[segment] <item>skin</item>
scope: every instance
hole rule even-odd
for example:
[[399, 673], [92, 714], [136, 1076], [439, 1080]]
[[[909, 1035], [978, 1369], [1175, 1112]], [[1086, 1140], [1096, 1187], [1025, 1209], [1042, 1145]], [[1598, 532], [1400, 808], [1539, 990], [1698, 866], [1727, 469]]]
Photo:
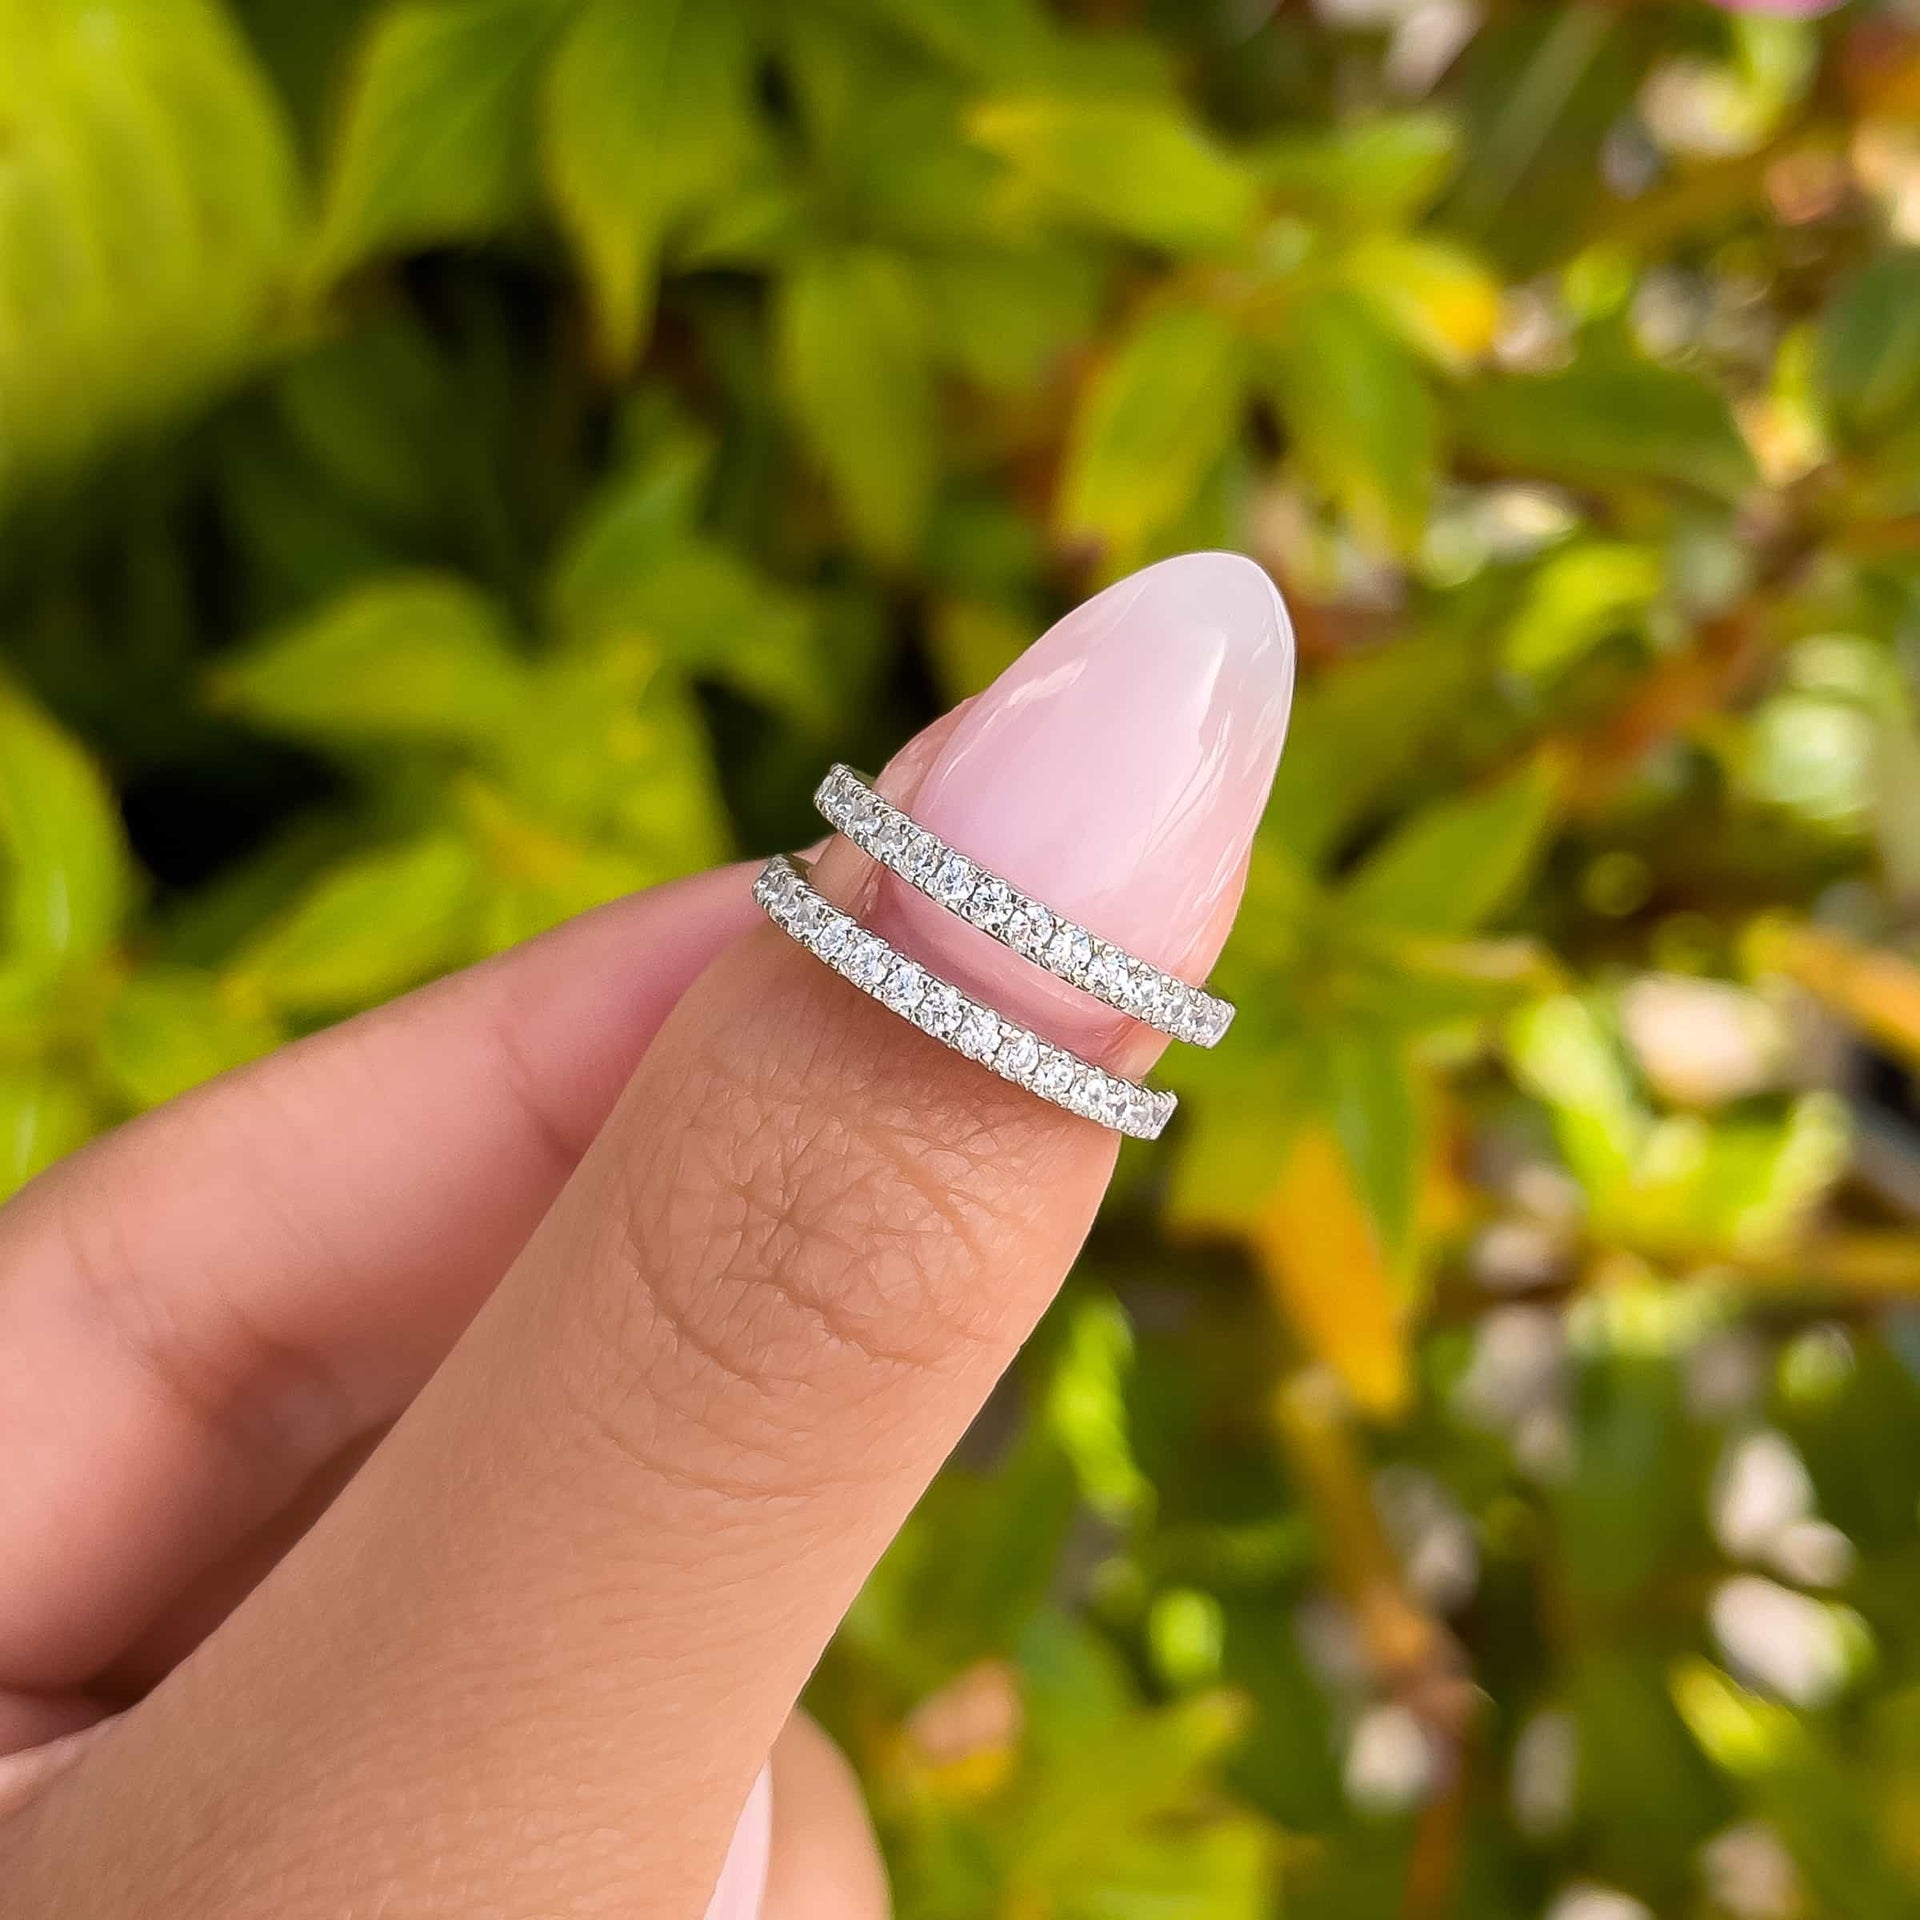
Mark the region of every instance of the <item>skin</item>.
[[[640, 895], [213, 1083], [61, 1162], [0, 1213], [0, 1749], [0, 1875], [8, 1916], [590, 1916], [677, 1920], [703, 1914], [748, 1791], [772, 1754], [771, 1920], [865, 1920], [886, 1905], [873, 1844], [844, 1763], [793, 1711], [808, 1674], [870, 1569], [1065, 1277], [1114, 1168], [1116, 1136], [993, 1078], [863, 997], [757, 918], [739, 869]], [[903, 807], [991, 725], [1012, 726], [1105, 649], [1051, 734], [1107, 701], [1108, 725], [1133, 725], [1155, 661], [1179, 640], [1205, 701], [1189, 749], [1166, 758], [1167, 837], [1137, 855], [1168, 964], [1203, 975], [1227, 933], [1284, 718], [1284, 696], [1229, 699], [1217, 622], [1179, 627], [1152, 599], [1167, 580], [1089, 607], [1144, 607], [1160, 653], [1137, 657], [1063, 623], [999, 689], [920, 736], [879, 783]], [[822, 891], [890, 934], [982, 938], [928, 918], [842, 840], [815, 869]], [[1194, 556], [1175, 585], [1205, 615], [1212, 582], [1271, 676], [1277, 600], [1245, 561]], [[1053, 1038], [1130, 1076], [1150, 1066], [1161, 1039], [1097, 1003], [1049, 1000]], [[1017, 1019], [1034, 984], [1006, 974], [1001, 1004]]]
[[[855, 995], [754, 917], [737, 870], [632, 900], [215, 1083], [63, 1162], [0, 1214], [0, 1446], [18, 1463], [0, 1505], [0, 1586], [0, 1735], [13, 1750], [0, 1870], [16, 1913], [332, 1915], [349, 1911], [700, 1913], [750, 1780], [778, 1739], [770, 1916], [884, 1911], [873, 1847], [846, 1771], [819, 1736], [787, 1725], [795, 1696], [860, 1581], [1065, 1275], [1112, 1169], [1113, 1137], [979, 1073]], [[76, 1741], [24, 1752], [133, 1696], [139, 1703]], [[852, 850], [834, 848], [820, 877], [852, 905]], [[1133, 1071], [1152, 1046], [1135, 1033], [1106, 1056]]]

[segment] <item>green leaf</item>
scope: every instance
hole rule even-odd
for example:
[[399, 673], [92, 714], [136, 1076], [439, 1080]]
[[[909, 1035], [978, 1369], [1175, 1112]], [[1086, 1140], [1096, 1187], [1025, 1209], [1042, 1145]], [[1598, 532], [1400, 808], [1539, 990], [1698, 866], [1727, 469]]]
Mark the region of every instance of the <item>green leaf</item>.
[[1559, 782], [1553, 764], [1541, 759], [1521, 774], [1484, 793], [1442, 803], [1417, 815], [1371, 857], [1341, 892], [1340, 907], [1351, 920], [1434, 937], [1458, 937], [1481, 927], [1517, 889], [1539, 855], [1553, 819]]
[[274, 1023], [224, 989], [212, 974], [181, 968], [157, 968], [131, 978], [106, 1013], [99, 1040], [99, 1063], [122, 1097], [137, 1110], [151, 1107], [270, 1050], [282, 1036]]
[[1390, 1263], [1398, 1265], [1409, 1249], [1426, 1131], [1406, 1040], [1400, 1033], [1371, 1031], [1357, 1026], [1332, 1035], [1324, 1051], [1324, 1095], [1334, 1132], [1352, 1168], [1357, 1188], [1372, 1216]]
[[1125, 1396], [1133, 1355], [1133, 1329], [1118, 1301], [1103, 1295], [1076, 1302], [1069, 1312], [1066, 1337], [1046, 1394], [1047, 1425], [1074, 1467], [1085, 1499], [1100, 1517], [1116, 1525], [1149, 1513], [1154, 1493], [1133, 1456]]
[[[546, 825], [570, 867], [579, 842], [597, 842], [636, 861], [633, 884], [650, 883], [700, 868], [724, 856], [728, 843], [704, 726], [683, 675], [666, 671], [661, 644], [636, 630], [616, 628], [558, 654], [539, 676], [532, 695], [499, 753], [498, 764], [514, 801]], [[546, 852], [530, 852], [536, 877], [549, 863]]]
[[712, 449], [703, 436], [691, 432], [675, 434], [605, 486], [578, 517], [553, 570], [547, 597], [555, 626], [565, 635], [592, 635], [620, 622], [635, 581], [646, 578], [678, 546], [690, 539], [712, 464]]
[[1018, 251], [983, 248], [929, 259], [920, 268], [937, 357], [994, 394], [1029, 394], [1095, 324], [1101, 283], [1092, 261], [1065, 249]]
[[540, 152], [548, 188], [590, 283], [601, 353], [615, 371], [629, 367], [649, 331], [657, 259], [671, 225], [724, 186], [744, 152], [749, 51], [743, 20], [733, 0], [589, 0], [566, 33], [545, 80]]
[[618, 604], [603, 599], [599, 605], [605, 631], [627, 625], [652, 637], [669, 663], [683, 673], [729, 686], [816, 730], [831, 725], [835, 712], [830, 675], [816, 645], [813, 616], [806, 604], [760, 575], [727, 547], [690, 538], [634, 580]]
[[0, 901], [4, 906], [5, 953], [40, 972], [99, 957], [112, 946], [131, 897], [131, 873], [116, 803], [107, 783], [85, 752], [24, 696], [0, 683]]
[[567, 15], [563, 0], [400, 0], [377, 15], [358, 53], [329, 172], [315, 267], [329, 277], [381, 250], [490, 235], [514, 217], [529, 199], [537, 77], [553, 36]]
[[305, 1015], [343, 1012], [389, 996], [472, 956], [479, 876], [473, 851], [462, 839], [440, 834], [345, 861], [324, 874], [280, 919], [244, 947], [227, 970], [227, 987], [240, 998]]
[[201, 401], [270, 350], [277, 329], [272, 306], [289, 259], [296, 214], [294, 152], [276, 99], [223, 9], [204, 0], [93, 0], [86, 6], [6, 0], [0, 6], [0, 125], [5, 127], [4, 173], [0, 175], [0, 509], [41, 479], [60, 475], [127, 432], [149, 427]]
[[1540, 1002], [1517, 1015], [1508, 1031], [1508, 1051], [1520, 1082], [1553, 1109], [1560, 1144], [1570, 1166], [1602, 1205], [1612, 1204], [1628, 1188], [1653, 1121], [1637, 1096], [1620, 1051], [1588, 1005], [1568, 994]]
[[1448, 373], [1459, 374], [1480, 360], [1492, 345], [1499, 326], [1501, 287], [1474, 256], [1458, 247], [1421, 236], [1377, 235], [1367, 236], [1341, 256], [1338, 269], [1341, 278], [1369, 301], [1380, 320], [1416, 351]]
[[1263, 832], [1301, 864], [1316, 865], [1383, 800], [1426, 744], [1447, 728], [1475, 686], [1468, 651], [1445, 631], [1426, 631], [1347, 662], [1306, 682], [1301, 688]]
[[1241, 404], [1241, 344], [1225, 318], [1204, 306], [1167, 306], [1150, 311], [1083, 391], [1071, 436], [1058, 514], [1060, 532], [1069, 540], [1095, 541], [1114, 560], [1136, 556], [1146, 539], [1188, 510], [1203, 480], [1234, 438]]
[[1715, 495], [1737, 496], [1756, 479], [1752, 459], [1723, 397], [1700, 378], [1606, 346], [1591, 348], [1566, 369], [1545, 375], [1491, 377], [1464, 396], [1461, 435], [1486, 458], [1528, 473], [1577, 483], [1640, 482], [1687, 485]]
[[812, 256], [800, 264], [782, 285], [778, 319], [778, 356], [789, 405], [814, 458], [827, 475], [854, 537], [883, 561], [899, 564], [910, 557], [923, 531], [937, 476], [935, 398], [928, 363], [927, 330], [912, 276], [898, 259], [869, 249]]
[[1664, 591], [1665, 569], [1661, 555], [1649, 547], [1621, 542], [1591, 542], [1573, 546], [1548, 558], [1533, 577], [1504, 643], [1505, 664], [1515, 673], [1542, 679], [1564, 670], [1600, 642], [1628, 626], [1639, 623]]
[[1051, 44], [1051, 22], [1037, 0], [867, 0], [874, 14], [890, 21], [933, 54], [962, 71], [989, 77], [1018, 72], [1027, 67]]
[[457, 576], [423, 573], [388, 576], [351, 591], [322, 610], [274, 634], [219, 669], [213, 685], [221, 704], [280, 730], [310, 738], [352, 742], [387, 739], [475, 745], [495, 743], [515, 726], [530, 691], [528, 669], [512, 650], [499, 610], [486, 597]]
[[67, 1068], [55, 1062], [0, 1063], [0, 1201], [6, 1198], [40, 1171], [84, 1143], [102, 1122], [87, 1094]]
[[1223, 152], [1195, 122], [1169, 105], [1152, 100], [1092, 97], [1014, 97], [983, 103], [969, 116], [968, 131], [976, 142], [1008, 163], [1023, 184], [1070, 217], [1174, 253], [1215, 251], [1233, 245], [1249, 229], [1259, 196], [1250, 171]]
[[1399, 227], [1418, 215], [1442, 190], [1455, 163], [1459, 133], [1452, 119], [1441, 113], [1425, 112], [1369, 119], [1330, 134], [1291, 135], [1266, 144], [1251, 156], [1251, 164], [1279, 206], [1343, 230], [1355, 223]]
[[1817, 375], [1838, 424], [1849, 439], [1867, 439], [1910, 424], [1920, 399], [1920, 248], [1896, 249], [1867, 263], [1837, 290], [1821, 321], [1816, 358]]
[[1362, 541], [1387, 552], [1411, 553], [1424, 532], [1438, 451], [1438, 420], [1431, 393], [1407, 347], [1377, 319], [1373, 304], [1352, 289], [1331, 287], [1309, 291], [1287, 308], [1277, 337], [1268, 345], [1266, 363], [1297, 463], [1347, 516]]

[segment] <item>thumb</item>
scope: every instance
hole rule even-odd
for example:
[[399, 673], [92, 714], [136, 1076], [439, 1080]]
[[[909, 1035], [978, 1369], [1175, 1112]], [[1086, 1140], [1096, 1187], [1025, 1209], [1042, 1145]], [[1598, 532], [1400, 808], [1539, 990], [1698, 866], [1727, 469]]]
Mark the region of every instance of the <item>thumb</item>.
[[[225, 1628], [32, 1811], [18, 1871], [56, 1877], [48, 1909], [95, 1914], [441, 1912], [697, 1914], [713, 1886], [736, 1812], [825, 1642], [882, 1550], [1065, 1276], [1112, 1171], [1114, 1135], [993, 1076], [850, 987], [802, 947], [767, 928], [725, 952], [680, 1003], [562, 1197], [431, 1386], [318, 1528]], [[1030, 894], [1157, 965], [1198, 978], [1224, 939], [1286, 725], [1292, 647], [1277, 595], [1256, 566], [1229, 555], [1197, 555], [1155, 566], [1107, 590], [1051, 631], [987, 693], [898, 762], [884, 783], [923, 823]], [[819, 885], [991, 1006], [1125, 1073], [1150, 1063], [1158, 1037], [1052, 980], [836, 844], [820, 864]]]

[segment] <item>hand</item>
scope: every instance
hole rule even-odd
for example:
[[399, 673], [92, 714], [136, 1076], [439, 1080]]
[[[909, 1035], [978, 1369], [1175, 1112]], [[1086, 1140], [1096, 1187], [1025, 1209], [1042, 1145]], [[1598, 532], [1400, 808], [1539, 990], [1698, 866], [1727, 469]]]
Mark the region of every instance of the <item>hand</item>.
[[[0, 1215], [0, 1738], [1, 1878], [9, 1917], [699, 1915], [705, 1905], [782, 1920], [883, 1911], [872, 1847], [838, 1761], [791, 1714], [807, 1675], [866, 1574], [1053, 1294], [1079, 1247], [1115, 1161], [1115, 1136], [1004, 1084], [862, 997], [757, 917], [737, 868], [635, 897], [227, 1077], [105, 1138], [43, 1176]], [[1251, 563], [1215, 554], [1174, 561], [1117, 585], [1062, 622], [984, 695], [913, 742], [882, 776], [889, 797], [1047, 901], [1176, 972], [1203, 975], [1226, 935], [1285, 726], [1292, 652], [1278, 596]], [[818, 884], [1011, 1015], [1132, 1074], [1159, 1051], [1154, 1036], [1020, 963], [834, 841]]]

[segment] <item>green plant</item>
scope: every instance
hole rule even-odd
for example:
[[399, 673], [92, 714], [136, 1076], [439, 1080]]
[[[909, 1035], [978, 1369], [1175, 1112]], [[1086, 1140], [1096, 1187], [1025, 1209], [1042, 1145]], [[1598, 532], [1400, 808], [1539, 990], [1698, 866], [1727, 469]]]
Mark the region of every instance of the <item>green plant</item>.
[[276, 1043], [632, 887], [808, 832], [807, 790], [828, 757], [868, 763], [1104, 577], [1183, 546], [1252, 550], [1288, 590], [1304, 664], [1293, 740], [1221, 980], [1246, 1008], [1228, 1049], [1182, 1067], [1182, 1126], [1126, 1160], [1105, 1229], [967, 1458], [939, 1481], [829, 1654], [813, 1700], [864, 1770], [908, 1916], [1529, 1915], [1590, 1882], [1665, 1914], [1891, 1916], [1920, 1908], [1920, 1320], [1913, 1079], [1920, 1052], [1920, 145], [1920, 27], [1895, 3], [1795, 21], [1684, 4], [1040, 6], [1037, 0], [0, 0], [0, 1192], [110, 1123]]

